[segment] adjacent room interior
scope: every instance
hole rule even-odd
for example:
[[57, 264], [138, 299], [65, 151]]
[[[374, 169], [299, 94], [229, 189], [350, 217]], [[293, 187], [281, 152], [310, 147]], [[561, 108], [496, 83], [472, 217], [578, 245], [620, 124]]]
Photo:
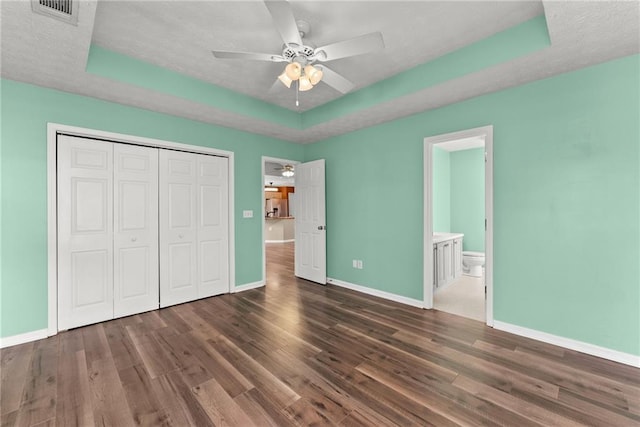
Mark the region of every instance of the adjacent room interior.
[[[273, 159], [263, 159], [264, 201], [264, 239], [265, 271], [264, 275], [266, 282], [272, 283], [281, 282], [275, 278], [287, 279], [294, 274], [293, 266], [295, 262], [295, 221], [296, 205], [295, 182], [295, 166], [297, 161]], [[284, 273], [284, 278], [280, 273]]]
[[[370, 425], [634, 425], [640, 423], [640, 3], [631, 1], [348, 1], [332, 2], [291, 0], [193, 1], [10, 0], [0, 2], [1, 145], [0, 420], [1, 425]], [[472, 132], [492, 138], [465, 140], [454, 150], [441, 138]]]
[[435, 144], [432, 148], [432, 210], [434, 285], [433, 307], [439, 310], [484, 322], [486, 321], [485, 298], [485, 221], [487, 217], [485, 210], [485, 162], [486, 156], [484, 137], [472, 137]]

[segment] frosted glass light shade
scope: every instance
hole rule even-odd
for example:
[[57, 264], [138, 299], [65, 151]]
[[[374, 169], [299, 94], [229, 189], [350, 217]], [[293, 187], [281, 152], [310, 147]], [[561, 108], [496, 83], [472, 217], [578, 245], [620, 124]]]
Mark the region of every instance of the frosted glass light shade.
[[300, 78], [302, 71], [302, 67], [299, 63], [295, 62], [292, 62], [285, 67], [285, 72], [286, 74], [292, 81], [297, 80]]
[[304, 76], [303, 76], [298, 79], [299, 86], [299, 90], [302, 91], [307, 91], [313, 88], [313, 86], [311, 82], [308, 77]]
[[294, 172], [290, 170], [286, 170], [282, 172], [282, 176], [286, 177], [290, 177], [294, 176]]
[[304, 70], [306, 75], [310, 81], [312, 85], [316, 86], [315, 85], [320, 82], [323, 76], [323, 71], [311, 65], [307, 65]]
[[290, 88], [293, 81], [293, 80], [288, 77], [285, 71], [277, 78], [288, 88]]

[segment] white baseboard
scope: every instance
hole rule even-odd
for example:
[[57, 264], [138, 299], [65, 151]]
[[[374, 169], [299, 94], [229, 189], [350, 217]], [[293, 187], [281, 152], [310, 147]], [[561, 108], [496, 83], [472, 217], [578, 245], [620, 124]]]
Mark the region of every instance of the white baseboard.
[[286, 240], [265, 240], [265, 243], [286, 243], [295, 242], [295, 239], [290, 239]]
[[424, 308], [424, 304], [423, 301], [410, 298], [382, 291], [359, 285], [354, 284], [331, 278], [327, 278], [327, 283], [333, 285], [342, 287], [370, 295], [419, 308]]
[[640, 368], [640, 356], [629, 354], [587, 343], [527, 328], [498, 321], [494, 321], [494, 328], [503, 331], [555, 345], [612, 361]]
[[239, 285], [234, 287], [231, 291], [231, 293], [236, 293], [244, 291], [261, 287], [265, 286], [265, 282], [266, 281], [263, 280], [255, 282]]
[[42, 329], [22, 334], [1, 338], [0, 339], [0, 348], [3, 348], [17, 345], [22, 344], [41, 339], [48, 338], [48, 329]]

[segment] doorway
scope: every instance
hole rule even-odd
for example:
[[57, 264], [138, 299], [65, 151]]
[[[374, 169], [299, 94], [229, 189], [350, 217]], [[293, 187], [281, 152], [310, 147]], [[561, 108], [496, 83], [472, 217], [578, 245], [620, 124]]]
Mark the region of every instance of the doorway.
[[263, 280], [266, 285], [267, 277], [267, 265], [275, 271], [273, 277], [277, 277], [280, 271], [284, 274], [293, 276], [293, 266], [295, 262], [295, 226], [296, 204], [295, 182], [296, 166], [300, 163], [293, 160], [269, 157], [262, 157], [262, 165], [261, 184], [263, 189], [261, 201], [263, 256]]
[[[493, 136], [492, 125], [459, 132], [425, 138], [424, 147], [424, 307], [428, 309], [435, 308], [484, 320], [488, 326], [493, 326], [493, 217], [492, 213], [493, 187], [493, 164], [492, 160]], [[457, 188], [464, 188], [468, 195], [471, 188], [467, 189], [461, 180], [460, 174], [450, 169], [449, 153], [459, 152], [457, 164], [464, 158], [475, 159], [476, 176], [467, 178], [476, 180], [476, 184], [484, 184], [484, 198], [478, 194], [478, 185], [475, 192], [476, 202], [474, 218], [463, 221], [457, 216], [455, 221], [451, 221], [455, 204], [450, 204], [444, 209], [433, 209], [438, 207], [442, 208], [449, 203], [447, 197], [452, 197], [444, 187], [433, 185], [455, 174]], [[476, 310], [481, 312], [473, 314], [473, 307], [465, 313], [456, 311], [456, 306], [461, 307], [461, 302], [455, 298], [467, 297], [476, 292]], [[467, 212], [472, 209], [457, 207], [457, 214]], [[484, 262], [477, 264], [478, 257], [484, 256]], [[484, 171], [478, 170], [484, 162]], [[481, 299], [484, 292], [484, 305]], [[466, 229], [467, 237], [462, 231]]]
[[[266, 181], [265, 177], [279, 178], [279, 175], [267, 175], [267, 166], [271, 163], [279, 163], [283, 166], [274, 168], [284, 177], [290, 177], [295, 176], [295, 190], [294, 202], [288, 208], [293, 208], [294, 240], [295, 238], [294, 273], [296, 277], [323, 285], [327, 285], [326, 262], [326, 202], [325, 159], [318, 159], [304, 163], [283, 159], [263, 157], [262, 164], [262, 179], [261, 186], [273, 187], [277, 181]], [[262, 231], [263, 245], [263, 283], [266, 283], [266, 224], [269, 219], [269, 213], [275, 216], [276, 209], [266, 210], [267, 200], [264, 192], [261, 197], [262, 203], [262, 209], [265, 214]], [[293, 195], [289, 194], [289, 200]], [[277, 212], [281, 213], [280, 207]], [[294, 172], [288, 174], [284, 172]]]

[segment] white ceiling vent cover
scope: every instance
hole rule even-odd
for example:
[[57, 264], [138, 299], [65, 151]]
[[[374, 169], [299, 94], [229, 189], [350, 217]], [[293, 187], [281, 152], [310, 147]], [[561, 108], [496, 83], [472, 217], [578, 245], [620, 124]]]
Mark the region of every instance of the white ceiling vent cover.
[[75, 0], [31, 0], [32, 8], [34, 12], [55, 18], [56, 19], [75, 25], [77, 25], [78, 17], [78, 2]]

